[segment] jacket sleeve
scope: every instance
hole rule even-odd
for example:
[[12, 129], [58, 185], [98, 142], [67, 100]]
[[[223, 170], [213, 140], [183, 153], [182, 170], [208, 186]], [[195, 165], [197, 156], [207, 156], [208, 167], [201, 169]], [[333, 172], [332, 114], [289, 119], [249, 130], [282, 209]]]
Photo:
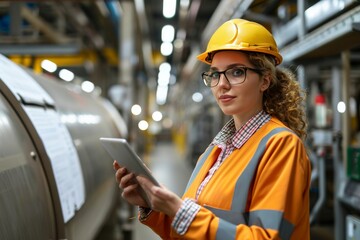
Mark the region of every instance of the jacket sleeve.
[[149, 226], [164, 239], [237, 239], [309, 239], [309, 202], [310, 166], [304, 146], [298, 137], [291, 133], [281, 133], [274, 136], [267, 142], [266, 149], [262, 157], [253, 180], [252, 186], [248, 194], [246, 212], [237, 214], [242, 214], [244, 219], [244, 223], [236, 224], [231, 223], [219, 217], [211, 211], [205, 206], [201, 207], [184, 235], [177, 234], [171, 227], [172, 220], [160, 213], [152, 213], [147, 220], [145, 224]]

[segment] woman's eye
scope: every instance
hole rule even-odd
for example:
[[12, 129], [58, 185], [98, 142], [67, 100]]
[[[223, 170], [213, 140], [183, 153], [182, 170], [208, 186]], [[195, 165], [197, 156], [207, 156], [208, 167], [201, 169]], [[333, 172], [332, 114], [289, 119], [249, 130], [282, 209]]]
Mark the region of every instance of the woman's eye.
[[232, 73], [232, 75], [236, 77], [243, 76], [245, 73], [244, 69], [238, 68], [234, 68], [236, 69], [233, 69], [231, 73]]
[[219, 73], [217, 72], [212, 72], [212, 74], [211, 72], [209, 76], [212, 78], [213, 78], [217, 79], [219, 75]]

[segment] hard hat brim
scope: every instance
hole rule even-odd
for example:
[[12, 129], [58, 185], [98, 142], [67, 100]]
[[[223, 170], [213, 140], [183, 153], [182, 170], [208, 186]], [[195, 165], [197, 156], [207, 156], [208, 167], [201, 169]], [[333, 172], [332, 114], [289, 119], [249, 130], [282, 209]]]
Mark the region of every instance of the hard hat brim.
[[251, 52], [255, 52], [267, 54], [273, 56], [275, 59], [276, 65], [279, 65], [282, 61], [283, 57], [279, 54], [275, 54], [275, 53], [271, 51], [265, 52], [267, 51], [261, 50], [257, 51], [256, 49], [236, 48], [238, 49], [232, 48], [224, 48], [220, 49], [211, 51], [206, 51], [198, 55], [197, 58], [199, 60], [202, 62], [210, 65], [212, 62], [213, 55], [217, 52], [222, 51], [238, 51]]

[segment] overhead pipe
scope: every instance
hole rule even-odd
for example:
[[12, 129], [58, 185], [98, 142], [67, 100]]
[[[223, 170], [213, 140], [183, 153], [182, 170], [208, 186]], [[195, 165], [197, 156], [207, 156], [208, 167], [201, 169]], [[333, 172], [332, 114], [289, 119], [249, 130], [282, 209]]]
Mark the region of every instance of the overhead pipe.
[[334, 137], [332, 149], [333, 157], [333, 168], [337, 171], [334, 171], [334, 225], [335, 239], [340, 240], [344, 239], [345, 235], [345, 212], [343, 208], [339, 198], [344, 195], [343, 189], [346, 182], [346, 178], [344, 164], [342, 156], [342, 122], [343, 120], [341, 114], [337, 110], [337, 103], [342, 99], [341, 95], [343, 86], [340, 66], [334, 65], [332, 68], [332, 77], [331, 79], [333, 88], [332, 97], [333, 122], [333, 131]]
[[142, 55], [141, 53], [143, 63], [147, 74], [150, 78], [155, 76], [155, 74], [153, 70], [154, 66], [154, 64], [152, 60], [152, 47], [149, 35], [150, 35], [150, 32], [148, 22], [145, 11], [145, 7], [144, 0], [136, 0], [134, 1], [136, 13], [138, 20], [141, 36], [139, 40], [142, 48]]
[[305, 1], [303, 0], [297, 0], [297, 16], [299, 19], [298, 35], [298, 39], [301, 40], [303, 40], [305, 36], [306, 32], [306, 26], [305, 9]]

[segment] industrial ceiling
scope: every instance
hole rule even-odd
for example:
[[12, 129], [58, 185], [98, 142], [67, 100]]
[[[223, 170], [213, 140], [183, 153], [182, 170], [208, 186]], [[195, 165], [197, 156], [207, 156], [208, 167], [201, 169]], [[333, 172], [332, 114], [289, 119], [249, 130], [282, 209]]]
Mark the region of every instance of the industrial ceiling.
[[[59, 64], [70, 68], [81, 77], [86, 78], [93, 68], [91, 62], [98, 61], [111, 67], [115, 71], [121, 71], [121, 62], [127, 59], [122, 58], [121, 52], [125, 49], [123, 39], [123, 28], [128, 27], [134, 31], [134, 38], [136, 48], [133, 54], [137, 56], [135, 69], [147, 75], [156, 74], [159, 62], [168, 61], [177, 69], [177, 73], [181, 73], [185, 67], [194, 65], [191, 59], [200, 51], [206, 47], [206, 42], [217, 27], [226, 20], [235, 17], [241, 17], [260, 22], [270, 29], [276, 24], [289, 22], [292, 18], [298, 14], [297, 7], [298, 1], [266, 0], [177, 0], [177, 10], [175, 16], [169, 19], [165, 18], [162, 13], [163, 7], [161, 0], [113, 0], [103, 1], [99, 0], [85, 1], [80, 0], [74, 1], [68, 1], [35, 1], [31, 2], [13, 1], [0, 1], [0, 53], [10, 56], [19, 58], [18, 62], [23, 63], [27, 66], [35, 68], [37, 59], [43, 56], [51, 57], [57, 60]], [[161, 28], [168, 24], [174, 25], [176, 34], [174, 42], [181, 42], [180, 46], [169, 56], [160, 58]], [[129, 14], [128, 9], [123, 10], [125, 4], [133, 5], [134, 19], [130, 26], [123, 26], [123, 19]], [[299, 49], [296, 44], [290, 50], [289, 56], [299, 57]], [[331, 2], [329, 1], [305, 1], [304, 9], [318, 2]], [[352, 4], [356, 1], [343, 0]], [[337, 17], [335, 14], [327, 19]], [[295, 33], [297, 29], [289, 29]], [[103, 78], [95, 81], [105, 81]]]
[[[161, 28], [169, 23], [175, 27], [176, 37], [182, 41], [180, 49], [165, 59], [181, 67], [188, 59], [194, 46], [204, 48], [204, 37], [208, 38], [210, 33], [222, 22], [221, 17], [229, 17], [224, 15], [224, 8], [229, 15], [235, 15], [235, 11], [240, 11], [240, 3], [244, 6], [252, 6], [246, 12], [249, 17], [259, 20], [271, 22], [276, 20], [276, 8], [281, 1], [233, 1], [233, 5], [226, 1], [215, 0], [207, 1], [203, 0], [177, 1], [177, 10], [175, 16], [169, 19], [165, 18], [162, 13], [162, 1], [156, 0], [142, 0], [126, 1], [122, 0], [104, 1], [34, 1], [30, 2], [12, 1], [0, 1], [0, 53], [11, 56], [30, 56], [34, 59], [38, 56], [48, 55], [55, 56], [71, 56], [75, 59], [80, 57], [99, 58], [112, 64], [116, 67], [118, 63], [121, 49], [121, 21], [125, 13], [121, 5], [127, 3], [134, 4], [136, 20], [132, 26], [142, 45], [144, 40], [149, 39], [151, 48], [151, 56], [146, 54], [145, 58], [153, 58], [159, 55], [161, 40]], [[141, 46], [137, 50], [140, 57], [143, 53]], [[218, 7], [222, 8], [218, 15], [214, 14]], [[187, 6], [182, 8], [184, 2], [188, 2]], [[87, 74], [83, 71], [78, 71], [78, 74]]]

